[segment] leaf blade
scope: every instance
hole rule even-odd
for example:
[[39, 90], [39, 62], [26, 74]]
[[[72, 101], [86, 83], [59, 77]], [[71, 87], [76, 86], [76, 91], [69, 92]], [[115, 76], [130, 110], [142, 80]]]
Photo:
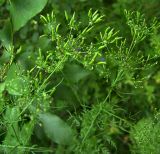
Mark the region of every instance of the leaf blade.
[[17, 31], [18, 30], [26, 24], [28, 20], [29, 20], [41, 11], [45, 6], [48, 0], [22, 0], [24, 1], [20, 0], [11, 0], [10, 13], [11, 13], [13, 25], [14, 31]]
[[61, 119], [57, 116], [49, 113], [42, 113], [44, 114], [40, 114], [39, 117], [40, 121], [43, 123], [44, 129], [44, 130], [46, 134], [50, 139], [56, 143], [64, 145], [67, 145], [71, 143], [73, 135], [72, 132], [71, 128]]

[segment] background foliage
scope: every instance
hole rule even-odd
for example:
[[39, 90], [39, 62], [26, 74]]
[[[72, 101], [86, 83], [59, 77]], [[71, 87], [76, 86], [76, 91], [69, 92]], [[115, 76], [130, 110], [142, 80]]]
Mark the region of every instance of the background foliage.
[[159, 120], [160, 80], [160, 53], [159, 12], [160, 2], [157, 0], [114, 0], [110, 1], [104, 0], [71, 0], [0, 0], [0, 113], [0, 153], [40, 153], [73, 154], [71, 153], [85, 154], [89, 153], [94, 154], [118, 154], [122, 153], [145, 154], [159, 154], [160, 136], [158, 135], [160, 130]]

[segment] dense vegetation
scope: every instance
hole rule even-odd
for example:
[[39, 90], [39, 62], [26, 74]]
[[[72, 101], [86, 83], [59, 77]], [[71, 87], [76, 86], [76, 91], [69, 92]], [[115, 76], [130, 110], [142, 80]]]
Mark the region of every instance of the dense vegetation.
[[33, 153], [78, 154], [160, 154], [160, 113], [159, 109], [160, 91], [160, 24], [159, 20], [160, 14], [159, 10], [160, 6], [160, 0], [47, 0], [0, 0], [0, 116], [0, 153], [13, 154]]

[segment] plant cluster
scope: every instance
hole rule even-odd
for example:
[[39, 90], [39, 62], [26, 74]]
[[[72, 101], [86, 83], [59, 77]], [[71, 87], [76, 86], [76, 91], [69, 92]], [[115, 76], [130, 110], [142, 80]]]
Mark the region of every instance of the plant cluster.
[[[156, 135], [159, 133], [159, 86], [160, 82], [159, 61], [160, 57], [159, 42], [159, 30], [160, 24], [157, 17], [157, 12], [152, 12], [152, 8], [157, 4], [156, 0], [150, 2], [150, 10], [147, 14], [146, 9], [145, 1], [135, 1], [137, 8], [132, 7], [134, 1], [118, 0], [109, 4], [101, 0], [94, 0], [95, 4], [85, 0], [73, 1], [27, 0], [0, 0], [0, 28], [0, 39], [1, 43], [0, 54], [0, 153], [16, 153], [20, 154], [27, 153], [53, 153], [60, 154], [64, 153], [69, 154], [75, 153], [82, 154], [108, 154], [124, 153], [147, 154], [159, 154], [160, 137]], [[155, 18], [150, 17], [151, 13], [155, 14]]]

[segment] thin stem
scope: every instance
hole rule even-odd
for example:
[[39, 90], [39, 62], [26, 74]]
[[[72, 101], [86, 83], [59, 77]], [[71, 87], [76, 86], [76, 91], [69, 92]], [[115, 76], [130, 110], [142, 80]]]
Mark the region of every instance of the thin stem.
[[[92, 122], [82, 141], [82, 145], [83, 145], [85, 140], [85, 141], [89, 133], [94, 124], [94, 123], [100, 113], [102, 109], [102, 107], [100, 106], [100, 108], [98, 112], [92, 121]], [[100, 104], [101, 105], [101, 104]]]

